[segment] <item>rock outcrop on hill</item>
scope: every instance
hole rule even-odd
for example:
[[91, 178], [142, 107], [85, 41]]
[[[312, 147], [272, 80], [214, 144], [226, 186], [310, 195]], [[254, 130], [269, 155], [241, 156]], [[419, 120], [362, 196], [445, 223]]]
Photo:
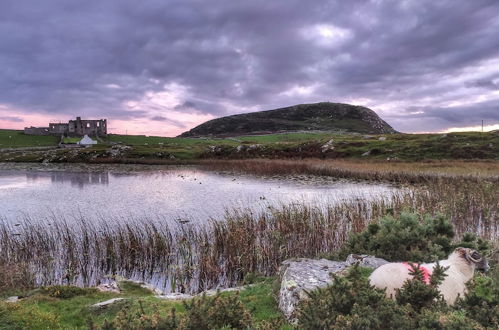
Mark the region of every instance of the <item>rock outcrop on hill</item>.
[[378, 134], [397, 133], [394, 129], [384, 121], [372, 110], [366, 107], [337, 103], [321, 102], [323, 103], [304, 104], [272, 110], [248, 113], [223, 117], [208, 121], [182, 134], [178, 137], [201, 137], [208, 136], [225, 137], [242, 135], [263, 134], [308, 131], [322, 131], [344, 133]]

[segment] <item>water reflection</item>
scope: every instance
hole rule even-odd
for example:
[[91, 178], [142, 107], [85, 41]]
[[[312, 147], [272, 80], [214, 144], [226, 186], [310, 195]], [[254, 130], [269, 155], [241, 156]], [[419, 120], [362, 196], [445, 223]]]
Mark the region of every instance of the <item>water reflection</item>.
[[99, 185], [97, 184], [108, 185], [109, 183], [109, 172], [87, 173], [83, 173], [79, 172], [75, 173], [67, 172], [30, 172], [25, 174], [28, 181], [36, 182], [50, 177], [51, 183], [70, 183], [71, 186], [76, 187], [83, 189], [87, 185]]
[[21, 221], [27, 218], [37, 221], [53, 218], [54, 214], [63, 220], [86, 219], [91, 221], [114, 220], [125, 222], [131, 219], [144, 219], [161, 223], [186, 219], [192, 222], [204, 222], [211, 218], [219, 219], [224, 217], [226, 211], [235, 208], [257, 211], [282, 204], [300, 203], [322, 205], [329, 205], [349, 199], [366, 199], [391, 196], [397, 189], [388, 185], [341, 181], [330, 178], [308, 177], [263, 177], [214, 173], [190, 167], [155, 167], [147, 171], [128, 171], [129, 167], [123, 166], [89, 168], [86, 172], [67, 166], [62, 170], [40, 169], [0, 170], [0, 217], [9, 221]]

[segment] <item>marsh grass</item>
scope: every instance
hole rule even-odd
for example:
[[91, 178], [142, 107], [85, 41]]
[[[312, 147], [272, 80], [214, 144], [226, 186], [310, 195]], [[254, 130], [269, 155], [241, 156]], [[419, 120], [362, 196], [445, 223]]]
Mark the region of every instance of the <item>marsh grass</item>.
[[432, 183], [436, 181], [452, 181], [457, 180], [480, 181], [484, 179], [492, 182], [499, 183], [499, 163], [492, 161], [438, 161], [416, 162], [401, 162], [346, 160], [321, 160], [312, 158], [298, 161], [292, 160], [249, 159], [245, 160], [205, 160], [200, 164], [209, 170], [225, 171], [263, 175], [292, 175], [303, 174], [323, 176], [327, 176], [357, 180], [380, 181], [412, 184], [419, 183]]
[[284, 205], [256, 213], [250, 210], [238, 209], [227, 212], [224, 218], [211, 220], [206, 225], [126, 219], [119, 221], [106, 220], [97, 223], [81, 219], [70, 222], [54, 218], [48, 222], [27, 220], [20, 225], [12, 227], [4, 223], [0, 224], [0, 267], [7, 265], [28, 265], [36, 277], [36, 285], [73, 284], [91, 287], [109, 275], [119, 275], [127, 278], [138, 279], [153, 283], [167, 291], [196, 292], [216, 287], [231, 286], [242, 282], [247, 274], [275, 275], [281, 262], [285, 259], [299, 257], [314, 257], [331, 254], [340, 249], [351, 232], [358, 232], [387, 213], [397, 215], [404, 211], [414, 211], [422, 215], [441, 213], [446, 215], [454, 226], [457, 240], [468, 230], [495, 242], [499, 239], [497, 219], [499, 207], [498, 186], [492, 180], [455, 177], [451, 180], [427, 180], [425, 184], [403, 190], [389, 198], [381, 197], [370, 200], [347, 201], [332, 205]]

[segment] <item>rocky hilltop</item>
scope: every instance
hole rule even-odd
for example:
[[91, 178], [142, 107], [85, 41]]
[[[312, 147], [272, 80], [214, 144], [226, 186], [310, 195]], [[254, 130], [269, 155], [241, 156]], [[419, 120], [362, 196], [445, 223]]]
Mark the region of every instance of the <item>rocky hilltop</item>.
[[337, 103], [322, 102], [311, 104], [302, 104], [289, 107], [222, 117], [208, 121], [182, 134], [178, 137], [192, 137], [215, 136], [223, 137], [243, 135], [264, 134], [287, 132], [312, 131], [323, 131], [345, 133], [382, 134], [397, 132], [372, 110], [366, 107]]

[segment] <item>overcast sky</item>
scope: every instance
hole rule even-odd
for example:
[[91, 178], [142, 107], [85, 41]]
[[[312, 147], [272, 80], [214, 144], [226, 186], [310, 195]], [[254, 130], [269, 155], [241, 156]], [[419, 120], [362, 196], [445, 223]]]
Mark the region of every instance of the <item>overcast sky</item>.
[[487, 129], [499, 129], [499, 0], [351, 0], [347, 1], [241, 0], [0, 0], [0, 128], [19, 128], [32, 125], [44, 125], [49, 121], [65, 121], [78, 115], [87, 118], [108, 118], [112, 132], [173, 136], [209, 119], [225, 115], [270, 109], [302, 103], [326, 101], [364, 105], [374, 110], [396, 129], [405, 132], [427, 132], [479, 126], [484, 119]]

